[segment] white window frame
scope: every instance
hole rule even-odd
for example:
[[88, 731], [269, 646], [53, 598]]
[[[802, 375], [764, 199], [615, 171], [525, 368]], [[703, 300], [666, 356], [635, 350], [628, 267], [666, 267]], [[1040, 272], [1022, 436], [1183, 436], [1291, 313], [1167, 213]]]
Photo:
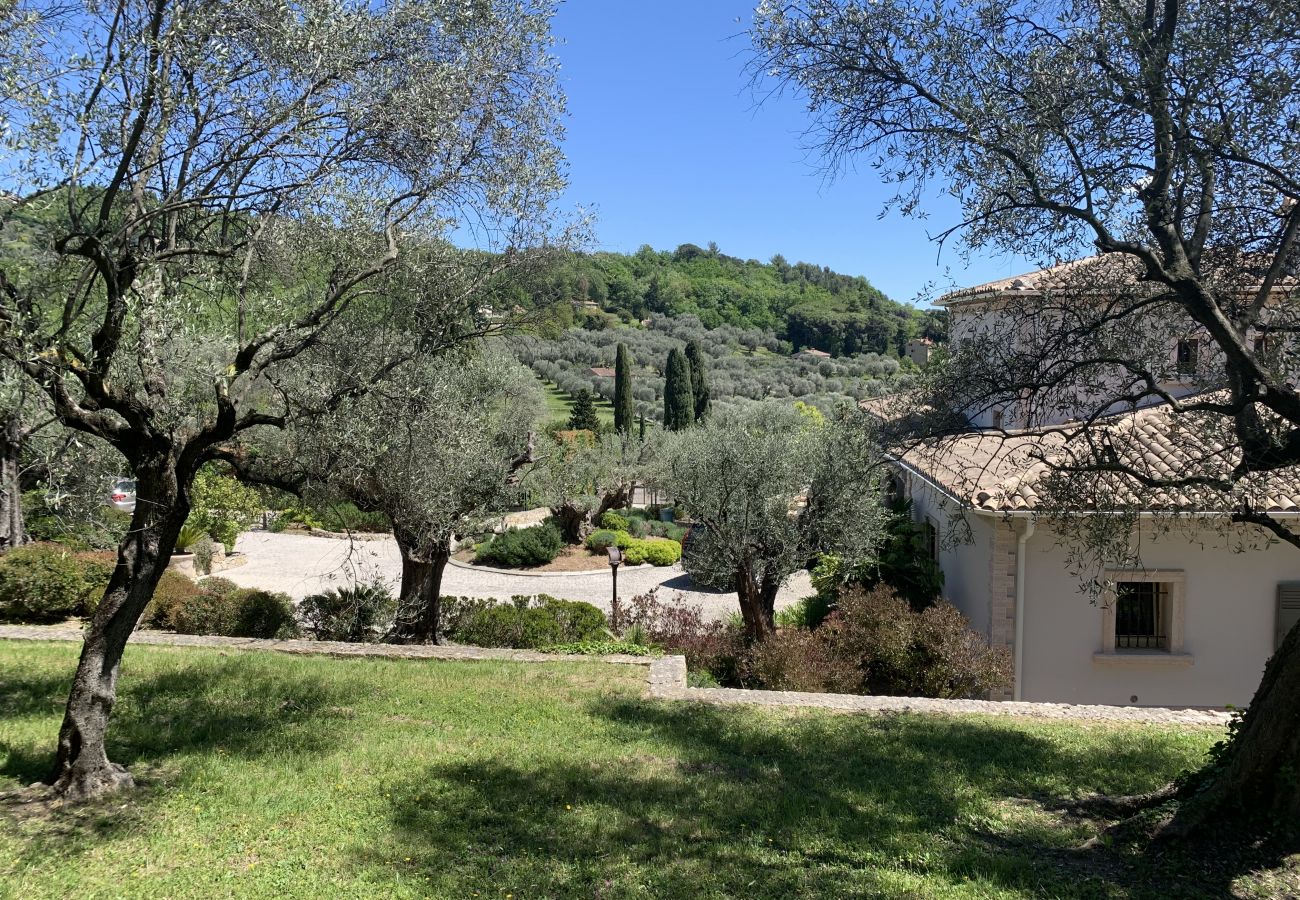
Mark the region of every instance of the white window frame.
[[[1185, 595], [1186, 579], [1184, 570], [1139, 570], [1111, 569], [1104, 572], [1106, 586], [1099, 600], [1102, 610], [1101, 650], [1093, 656], [1098, 662], [1125, 661], [1142, 661], [1190, 664], [1192, 658], [1185, 651]], [[1162, 583], [1166, 586], [1163, 611], [1168, 631], [1166, 648], [1116, 648], [1117, 602], [1116, 585], [1122, 582]]]

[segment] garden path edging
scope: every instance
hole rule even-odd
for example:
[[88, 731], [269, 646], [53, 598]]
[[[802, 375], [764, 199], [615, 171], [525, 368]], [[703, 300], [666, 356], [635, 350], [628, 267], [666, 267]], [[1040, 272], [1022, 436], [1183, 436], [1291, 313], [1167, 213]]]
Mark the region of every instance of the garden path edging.
[[[551, 654], [525, 650], [438, 645], [400, 645], [183, 635], [142, 629], [131, 634], [131, 644], [183, 646], [272, 651], [302, 655], [442, 660], [534, 662], [596, 662], [647, 667], [647, 694], [656, 699], [702, 702], [717, 705], [744, 705], [822, 709], [875, 714], [904, 713], [959, 715], [970, 714], [1093, 722], [1223, 727], [1230, 719], [1230, 713], [1221, 710], [1085, 705], [1015, 701], [955, 700], [924, 698], [831, 694], [722, 688], [689, 688], [684, 656], [645, 657], [628, 655], [602, 655]], [[74, 626], [7, 626], [0, 626], [0, 640], [59, 641], [74, 642], [83, 640], [82, 630]]]

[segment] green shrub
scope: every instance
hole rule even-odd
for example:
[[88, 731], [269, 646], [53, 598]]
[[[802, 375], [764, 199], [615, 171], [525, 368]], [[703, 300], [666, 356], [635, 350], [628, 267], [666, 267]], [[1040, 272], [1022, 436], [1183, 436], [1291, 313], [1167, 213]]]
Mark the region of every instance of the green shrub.
[[298, 637], [299, 631], [291, 599], [287, 594], [255, 589], [243, 589], [228, 595], [234, 599], [237, 609], [232, 636], [259, 638], [287, 638]]
[[531, 597], [517, 596], [509, 604], [486, 604], [461, 617], [447, 629], [448, 635], [457, 642], [481, 646], [529, 649], [606, 639], [607, 625], [604, 614], [589, 603], [561, 600], [545, 595]]
[[96, 588], [85, 565], [68, 548], [55, 544], [41, 543], [19, 547], [0, 556], [0, 621], [33, 624], [59, 622], [84, 611], [86, 601]]
[[490, 564], [510, 568], [539, 566], [553, 561], [563, 547], [563, 540], [559, 530], [552, 522], [548, 521], [540, 525], [521, 529], [511, 529], [497, 536], [476, 550], [476, 560]]
[[337, 532], [357, 532], [378, 533], [391, 531], [391, 524], [387, 516], [380, 512], [363, 511], [351, 502], [343, 501], [321, 505], [314, 510], [314, 516], [325, 530]]
[[775, 617], [776, 625], [780, 627], [791, 627], [814, 628], [822, 624], [833, 609], [833, 594], [819, 593], [800, 599], [788, 607], [777, 611]]
[[613, 530], [607, 529], [600, 529], [591, 533], [586, 540], [585, 545], [588, 549], [594, 552], [604, 552], [609, 547], [617, 544], [619, 533]]
[[206, 577], [199, 584], [199, 589], [220, 595], [228, 595], [240, 590], [240, 586], [228, 578], [220, 577]]
[[440, 628], [442, 633], [450, 637], [455, 635], [467, 623], [486, 609], [497, 604], [495, 599], [445, 595], [440, 598]]
[[317, 640], [360, 642], [376, 640], [391, 624], [396, 604], [386, 587], [377, 582], [330, 590], [304, 598], [297, 609], [305, 627]]
[[670, 566], [679, 560], [681, 556], [681, 544], [661, 538], [649, 538], [647, 539], [634, 539], [626, 546], [624, 557], [626, 564], [635, 565], [646, 563], [656, 566]]
[[[148, 627], [183, 631], [177, 626], [175, 617], [182, 608], [195, 601], [202, 592], [198, 585], [184, 575], [174, 570], [166, 569], [161, 577], [150, 602], [147, 606], [141, 620], [142, 624]], [[184, 613], [180, 613], [182, 622], [190, 623], [191, 619], [186, 619]], [[185, 633], [225, 633], [223, 632], [181, 632]], [[100, 599], [98, 595], [94, 598], [96, 605]]]
[[600, 523], [603, 528], [615, 531], [630, 531], [630, 522], [628, 518], [616, 511], [611, 510], [604, 513], [601, 518]]
[[261, 498], [257, 491], [228, 475], [224, 475], [215, 465], [208, 465], [199, 470], [194, 479], [192, 489], [192, 510], [188, 521], [224, 545], [227, 552], [232, 552], [238, 535], [252, 523], [262, 508]]

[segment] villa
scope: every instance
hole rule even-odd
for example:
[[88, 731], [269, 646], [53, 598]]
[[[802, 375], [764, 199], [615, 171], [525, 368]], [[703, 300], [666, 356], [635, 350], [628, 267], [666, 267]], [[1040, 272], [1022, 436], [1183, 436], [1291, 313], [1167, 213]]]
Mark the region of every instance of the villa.
[[[1222, 506], [1195, 491], [1167, 492], [1139, 511], [1131, 538], [1141, 565], [1081, 573], [1071, 556], [1069, 540], [1040, 515], [1045, 479], [1083, 452], [1096, 453], [1098, 445], [1117, 462], [1141, 471], [1183, 474], [1215, 458], [1229, 466], [1231, 454], [1211, 437], [1190, 431], [1162, 405], [1112, 410], [1085, 449], [1064, 430], [1048, 426], [1070, 421], [1068, 411], [1027, 423], [1015, 409], [983, 410], [971, 417], [969, 431], [898, 455], [894, 493], [910, 499], [914, 516], [926, 526], [927, 546], [945, 575], [945, 594], [993, 644], [1013, 651], [1015, 679], [1003, 699], [1142, 706], [1245, 706], [1253, 695], [1266, 662], [1288, 629], [1300, 619], [1300, 550], [1271, 540], [1256, 526], [1231, 524]], [[950, 310], [953, 345], [978, 333], [1008, 309], [1008, 300], [1030, 301], [1048, 290], [1057, 268], [952, 293], [938, 301]], [[1245, 484], [1253, 507], [1281, 520], [1300, 516], [1300, 472], [1285, 472]], [[1196, 350], [1195, 339], [1174, 338], [1168, 350], [1176, 371]], [[1080, 497], [1077, 515], [1114, 515], [1114, 511]], [[1196, 389], [1175, 379], [1165, 386], [1174, 396]], [[1088, 577], [1105, 585], [1098, 598], [1083, 589]]]

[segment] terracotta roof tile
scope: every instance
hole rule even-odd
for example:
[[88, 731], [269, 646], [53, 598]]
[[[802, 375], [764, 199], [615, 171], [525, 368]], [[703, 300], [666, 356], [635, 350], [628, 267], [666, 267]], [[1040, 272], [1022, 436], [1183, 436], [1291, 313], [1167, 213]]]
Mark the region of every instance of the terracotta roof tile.
[[[984, 511], [1012, 512], [1038, 509], [1051, 479], [1070, 478], [1072, 469], [1109, 461], [1153, 481], [1194, 477], [1227, 479], [1240, 453], [1201, 422], [1173, 413], [1168, 407], [1160, 406], [1119, 415], [1091, 427], [1085, 434], [1076, 423], [1048, 430], [1015, 433], [973, 432], [934, 441], [904, 453], [901, 460], [965, 505]], [[1110, 508], [1137, 506], [1146, 509], [1216, 511], [1247, 501], [1258, 510], [1274, 512], [1300, 510], [1300, 467], [1252, 477], [1239, 482], [1230, 494], [1210, 485], [1152, 486], [1121, 472], [1090, 473], [1082, 483], [1070, 482], [1080, 511], [1102, 509], [1105, 497]]]

